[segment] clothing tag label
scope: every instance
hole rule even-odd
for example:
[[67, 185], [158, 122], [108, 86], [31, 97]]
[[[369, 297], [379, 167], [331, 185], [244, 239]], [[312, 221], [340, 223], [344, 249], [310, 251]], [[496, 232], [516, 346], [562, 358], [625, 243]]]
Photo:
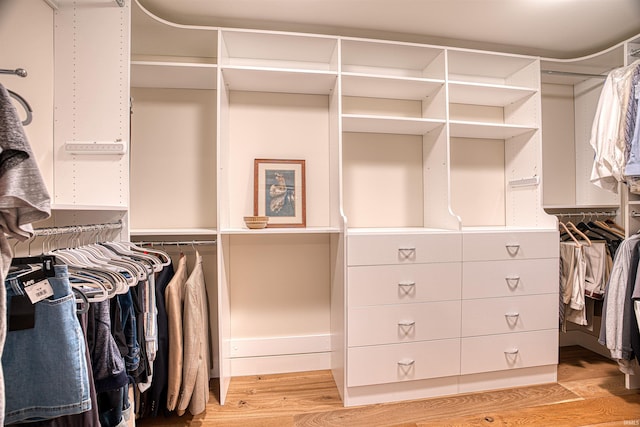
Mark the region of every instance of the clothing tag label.
[[35, 307], [26, 295], [15, 295], [11, 297], [10, 304], [8, 324], [8, 331], [17, 331], [35, 328]]
[[32, 304], [34, 304], [53, 295], [53, 290], [50, 284], [47, 279], [46, 279], [30, 284], [25, 282], [24, 289]]

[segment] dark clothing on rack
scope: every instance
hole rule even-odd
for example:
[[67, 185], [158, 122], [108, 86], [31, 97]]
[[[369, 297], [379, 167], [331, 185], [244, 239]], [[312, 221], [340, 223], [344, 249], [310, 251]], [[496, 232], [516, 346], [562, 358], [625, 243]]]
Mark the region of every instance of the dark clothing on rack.
[[142, 417], [156, 417], [161, 409], [167, 416], [166, 406], [168, 371], [168, 325], [167, 314], [165, 306], [164, 292], [169, 282], [173, 277], [174, 273], [173, 265], [169, 264], [163, 268], [156, 278], [155, 287], [157, 310], [158, 349], [153, 367], [153, 376], [151, 387], [146, 392], [141, 395], [139, 412]]
[[96, 391], [99, 393], [118, 389], [128, 384], [129, 380], [125, 368], [125, 364], [117, 345], [111, 333], [111, 322], [109, 301], [93, 302], [90, 307], [87, 337], [91, 351]]

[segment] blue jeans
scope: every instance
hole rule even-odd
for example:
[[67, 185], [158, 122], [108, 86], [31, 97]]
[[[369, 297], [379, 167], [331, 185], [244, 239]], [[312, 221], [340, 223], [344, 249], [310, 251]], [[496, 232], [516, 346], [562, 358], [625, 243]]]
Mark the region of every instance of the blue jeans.
[[[6, 400], [5, 417], [5, 424], [28, 421], [35, 421], [84, 412], [91, 409], [90, 389], [89, 387], [84, 335], [76, 315], [75, 297], [70, 287], [66, 265], [55, 265], [55, 276], [48, 279], [55, 295], [35, 304], [35, 324], [33, 328], [8, 332], [2, 358], [5, 380], [5, 396]], [[11, 275], [5, 282], [7, 293], [7, 322], [11, 311], [11, 299], [16, 293], [11, 284]]]

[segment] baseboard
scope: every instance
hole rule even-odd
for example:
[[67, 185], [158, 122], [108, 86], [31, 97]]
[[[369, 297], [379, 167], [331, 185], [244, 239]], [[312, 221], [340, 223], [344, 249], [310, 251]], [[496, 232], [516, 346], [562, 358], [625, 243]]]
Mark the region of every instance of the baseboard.
[[234, 339], [230, 340], [231, 354], [231, 376], [238, 376], [319, 370], [331, 369], [331, 334], [315, 334], [317, 335], [267, 337]]

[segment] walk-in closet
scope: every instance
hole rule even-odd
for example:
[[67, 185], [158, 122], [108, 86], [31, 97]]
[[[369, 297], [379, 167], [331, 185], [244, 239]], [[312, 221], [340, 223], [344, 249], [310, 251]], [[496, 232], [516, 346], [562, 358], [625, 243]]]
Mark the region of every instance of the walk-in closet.
[[[308, 398], [332, 403], [331, 409], [366, 411], [378, 404], [395, 405], [486, 395], [499, 399], [504, 390], [530, 390], [555, 397], [539, 404], [570, 401], [566, 355], [612, 369], [620, 362], [625, 394], [635, 395], [640, 383], [633, 369], [635, 353], [625, 354], [627, 365], [611, 354], [602, 326], [619, 313], [604, 298], [610, 273], [620, 267], [613, 253], [633, 240], [640, 229], [640, 186], [621, 175], [594, 186], [594, 123], [602, 112], [603, 88], [613, 70], [630, 70], [640, 58], [640, 36], [631, 37], [584, 56], [570, 59], [525, 53], [493, 43], [461, 44], [402, 37], [382, 31], [371, 37], [354, 31], [307, 31], [255, 26], [203, 24], [207, 19], [172, 21], [146, 0], [0, 0], [0, 37], [6, 41], [28, 32], [21, 43], [0, 45], [0, 87], [7, 97], [2, 127], [14, 126], [20, 131], [0, 133], [8, 142], [18, 137], [31, 144], [23, 153], [37, 168], [42, 188], [40, 205], [19, 194], [2, 208], [6, 238], [0, 245], [12, 266], [4, 265], [9, 345], [22, 333], [47, 334], [48, 325], [33, 323], [35, 307], [61, 296], [76, 300], [75, 352], [83, 366], [76, 386], [87, 392], [69, 402], [44, 401], [45, 410], [37, 410], [38, 392], [27, 409], [13, 394], [6, 424], [59, 419], [50, 425], [166, 425], [170, 422], [215, 422], [227, 408], [251, 406], [251, 396], [240, 397], [234, 383], [261, 393], [263, 381], [296, 378], [295, 391], [322, 390]], [[598, 261], [600, 281], [577, 291], [565, 288], [576, 252], [591, 254], [581, 278], [592, 278]], [[268, 216], [267, 228], [248, 227], [247, 216]], [[33, 302], [32, 275], [48, 295]], [[17, 378], [14, 365], [3, 358], [6, 378]], [[91, 365], [104, 366], [113, 355], [110, 375]], [[86, 376], [99, 380], [85, 390]], [[538, 398], [529, 396], [521, 400], [533, 406]], [[6, 382], [5, 397], [16, 392]], [[635, 97], [619, 94], [630, 106]]]

